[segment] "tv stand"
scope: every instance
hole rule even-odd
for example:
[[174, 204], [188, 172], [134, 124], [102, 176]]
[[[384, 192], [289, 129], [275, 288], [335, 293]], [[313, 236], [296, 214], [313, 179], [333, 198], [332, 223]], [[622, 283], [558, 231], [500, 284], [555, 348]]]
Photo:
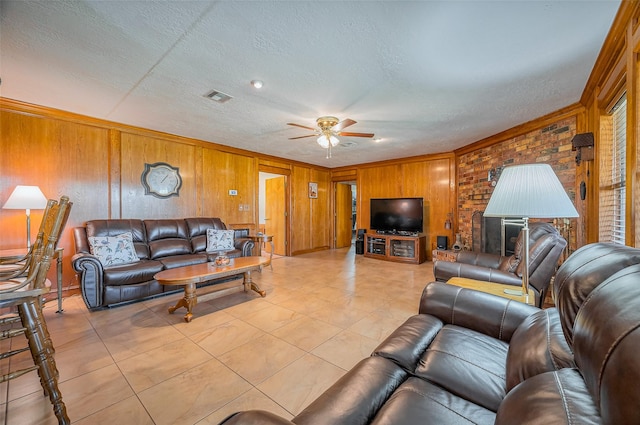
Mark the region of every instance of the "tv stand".
[[390, 261], [420, 264], [426, 261], [426, 236], [408, 236], [397, 234], [387, 234], [378, 233], [374, 234], [365, 234], [365, 257], [375, 258]]

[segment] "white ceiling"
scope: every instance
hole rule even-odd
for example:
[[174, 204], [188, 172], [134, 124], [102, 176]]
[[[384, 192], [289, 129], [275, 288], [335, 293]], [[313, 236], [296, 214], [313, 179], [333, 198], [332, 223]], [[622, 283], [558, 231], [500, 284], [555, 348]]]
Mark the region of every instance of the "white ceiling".
[[[4, 97], [323, 166], [333, 167], [450, 151], [554, 111], [578, 101], [619, 6], [620, 1], [138, 1], [0, 1], [0, 95]], [[287, 140], [309, 132], [286, 125], [287, 121], [315, 127], [315, 119], [324, 114], [358, 121], [346, 131], [375, 133], [378, 143], [366, 138], [342, 137], [330, 160], [312, 138]], [[234, 97], [222, 105], [202, 96], [214, 88]], [[265, 81], [261, 91], [249, 85], [253, 78]]]

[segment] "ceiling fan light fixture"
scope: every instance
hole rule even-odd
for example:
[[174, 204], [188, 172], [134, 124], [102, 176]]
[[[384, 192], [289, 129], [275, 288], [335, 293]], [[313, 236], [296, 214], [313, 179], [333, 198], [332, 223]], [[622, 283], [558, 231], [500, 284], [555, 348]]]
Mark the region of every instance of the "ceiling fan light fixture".
[[319, 138], [318, 136], [317, 143], [323, 148], [327, 149], [330, 145], [334, 147], [339, 144], [339, 140], [335, 136], [331, 136], [327, 137], [328, 136], [323, 134]]
[[263, 87], [263, 81], [261, 80], [253, 80], [252, 79], [251, 84], [254, 88], [259, 89]]

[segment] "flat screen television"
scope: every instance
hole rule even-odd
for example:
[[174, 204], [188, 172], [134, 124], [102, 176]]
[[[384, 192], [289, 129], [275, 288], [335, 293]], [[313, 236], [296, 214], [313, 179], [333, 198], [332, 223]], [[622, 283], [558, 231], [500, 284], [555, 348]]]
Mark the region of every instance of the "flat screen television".
[[423, 232], [423, 198], [372, 198], [370, 201], [370, 228], [381, 233], [411, 234]]

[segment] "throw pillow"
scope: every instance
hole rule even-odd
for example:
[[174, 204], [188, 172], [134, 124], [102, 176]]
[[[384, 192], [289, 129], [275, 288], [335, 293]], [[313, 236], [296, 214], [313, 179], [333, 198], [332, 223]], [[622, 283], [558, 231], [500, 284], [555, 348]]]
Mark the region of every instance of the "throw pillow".
[[209, 252], [230, 251], [234, 249], [234, 230], [223, 230], [215, 229], [209, 228], [211, 229], [207, 229], [207, 244], [206, 251]]
[[108, 266], [120, 264], [131, 263], [139, 261], [133, 242], [133, 237], [131, 232], [127, 232], [116, 236], [88, 237], [91, 253], [96, 256], [103, 266]]

